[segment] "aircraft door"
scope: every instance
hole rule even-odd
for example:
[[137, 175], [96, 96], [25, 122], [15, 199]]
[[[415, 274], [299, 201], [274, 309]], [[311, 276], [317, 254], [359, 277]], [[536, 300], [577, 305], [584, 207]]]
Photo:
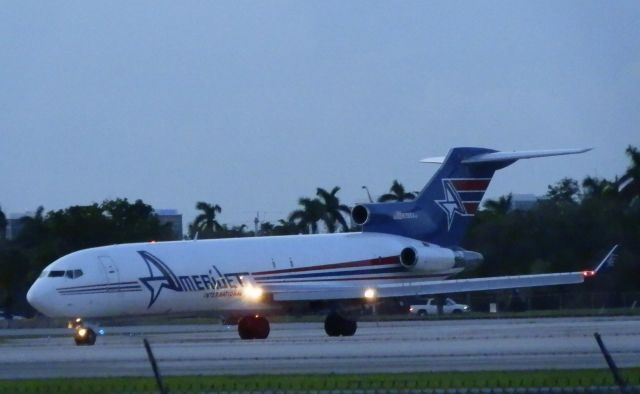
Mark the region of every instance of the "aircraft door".
[[120, 281], [119, 275], [119, 271], [117, 266], [111, 257], [107, 256], [99, 256], [98, 259], [104, 271], [108, 284], [117, 283]]

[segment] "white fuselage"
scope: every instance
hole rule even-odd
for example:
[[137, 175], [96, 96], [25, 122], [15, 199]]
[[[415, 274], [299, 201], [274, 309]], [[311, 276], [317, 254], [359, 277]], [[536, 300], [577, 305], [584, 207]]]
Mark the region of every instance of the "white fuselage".
[[415, 271], [403, 267], [398, 260], [399, 252], [406, 247], [425, 248], [424, 242], [399, 236], [375, 233], [341, 233], [335, 234], [240, 238], [227, 239], [126, 244], [86, 249], [64, 256], [48, 266], [29, 291], [28, 300], [39, 312], [52, 317], [103, 317], [207, 311], [259, 310], [261, 306], [242, 298], [243, 286], [277, 283], [295, 284], [356, 283], [374, 286], [383, 283], [436, 279], [443, 279], [461, 271], [453, 268]]

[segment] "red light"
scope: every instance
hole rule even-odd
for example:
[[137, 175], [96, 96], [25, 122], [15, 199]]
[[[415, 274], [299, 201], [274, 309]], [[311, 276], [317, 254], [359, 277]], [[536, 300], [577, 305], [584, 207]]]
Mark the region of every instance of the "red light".
[[152, 244], [157, 242], [155, 240], [151, 240], [150, 243], [152, 243]]
[[588, 277], [592, 277], [596, 275], [596, 272], [591, 270], [587, 271], [583, 271], [583, 277], [587, 278]]

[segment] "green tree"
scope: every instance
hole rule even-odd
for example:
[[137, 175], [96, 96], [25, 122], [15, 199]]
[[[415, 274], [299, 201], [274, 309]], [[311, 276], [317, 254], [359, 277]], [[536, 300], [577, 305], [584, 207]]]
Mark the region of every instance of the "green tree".
[[24, 248], [30, 248], [35, 246], [44, 241], [48, 234], [48, 230], [45, 225], [44, 218], [44, 206], [39, 206], [33, 216], [25, 216], [19, 219], [22, 227], [20, 233], [13, 236], [17, 244]]
[[399, 202], [416, 199], [416, 194], [412, 192], [406, 192], [404, 186], [396, 180], [394, 180], [390, 188], [390, 192], [382, 195], [378, 198], [378, 202], [385, 202], [394, 201]]
[[574, 203], [578, 202], [580, 189], [578, 183], [575, 179], [567, 178], [563, 178], [562, 180], [553, 185], [548, 186], [548, 191], [546, 196], [554, 202], [565, 203]]
[[605, 179], [596, 178], [596, 177], [587, 176], [582, 182], [583, 199], [588, 198], [601, 198], [614, 197], [618, 194], [617, 189], [615, 183]]
[[328, 232], [332, 233], [336, 231], [338, 223], [342, 227], [343, 231], [348, 231], [348, 225], [342, 213], [349, 215], [350, 211], [349, 207], [340, 203], [339, 199], [336, 194], [340, 189], [340, 187], [336, 186], [329, 192], [322, 188], [318, 188], [316, 193], [323, 205], [323, 211], [322, 220], [325, 224]]
[[273, 229], [272, 231], [272, 235], [294, 235], [300, 233], [300, 228], [293, 220], [288, 220], [280, 219]]
[[6, 239], [6, 235], [7, 221], [5, 214], [0, 207], [0, 240], [4, 240]]
[[199, 238], [214, 238], [216, 232], [221, 231], [223, 228], [216, 219], [216, 214], [223, 212], [221, 208], [218, 204], [211, 204], [201, 201], [196, 203], [196, 208], [202, 212], [197, 216], [190, 227], [190, 236], [193, 238], [197, 232]]
[[126, 199], [120, 199], [113, 200], [108, 200], [102, 203], [100, 207], [106, 217], [110, 219], [109, 224], [116, 243], [129, 242], [141, 242], [155, 240], [160, 241], [173, 239], [173, 235], [171, 231], [171, 225], [168, 223], [161, 225], [156, 214], [152, 206], [144, 203], [140, 198], [133, 203], [131, 203]]
[[624, 175], [619, 180], [620, 193], [624, 196], [627, 201], [637, 200], [640, 195], [640, 153], [637, 147], [629, 145], [625, 151], [626, 154], [631, 162]]
[[238, 226], [232, 226], [230, 227], [225, 224], [222, 224], [220, 229], [216, 233], [216, 238], [235, 238], [252, 236], [254, 235], [252, 231], [251, 232], [247, 231], [247, 225], [243, 224]]
[[508, 194], [507, 196], [502, 196], [495, 200], [493, 199], [489, 199], [484, 202], [483, 206], [486, 212], [493, 215], [498, 215], [498, 216], [507, 214], [511, 208], [512, 198], [512, 194]]
[[323, 203], [317, 198], [312, 199], [303, 197], [299, 199], [299, 204], [302, 208], [294, 211], [290, 214], [288, 220], [296, 224], [297, 227], [304, 233], [310, 233], [314, 234], [318, 233], [318, 223], [323, 219], [325, 211]]

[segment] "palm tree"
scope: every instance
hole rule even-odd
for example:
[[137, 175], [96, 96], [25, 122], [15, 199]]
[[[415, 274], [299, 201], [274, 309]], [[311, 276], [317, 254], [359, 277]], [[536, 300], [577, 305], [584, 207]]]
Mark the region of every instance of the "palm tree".
[[314, 234], [318, 232], [318, 222], [323, 219], [324, 213], [325, 212], [323, 203], [318, 199], [300, 198], [299, 203], [303, 208], [293, 211], [289, 216], [289, 221], [296, 223], [297, 226], [305, 232]]
[[384, 194], [378, 198], [378, 202], [384, 202], [395, 201], [400, 202], [408, 200], [412, 200], [416, 198], [416, 193], [410, 192], [406, 192], [404, 186], [396, 180], [394, 180], [392, 185], [390, 188], [390, 193]]
[[620, 193], [625, 197], [627, 201], [631, 201], [635, 197], [640, 196], [640, 152], [636, 147], [629, 145], [625, 151], [631, 162], [626, 172], [619, 180], [618, 185]]
[[289, 220], [279, 219], [277, 225], [273, 228], [272, 235], [294, 235], [300, 233], [300, 228], [295, 222], [290, 219]]
[[220, 206], [216, 204], [211, 204], [201, 201], [196, 203], [196, 208], [202, 212], [195, 219], [191, 227], [192, 236], [197, 232], [198, 232], [210, 238], [216, 231], [222, 230], [222, 227], [216, 219], [216, 213], [221, 213], [222, 210]]
[[336, 195], [340, 188], [341, 187], [336, 186], [329, 192], [322, 188], [318, 188], [316, 193], [320, 198], [323, 205], [324, 212], [322, 220], [326, 225], [328, 232], [334, 233], [336, 229], [336, 223], [339, 223], [344, 231], [348, 230], [348, 225], [342, 214], [343, 213], [350, 215], [350, 208], [343, 204], [342, 205]]

